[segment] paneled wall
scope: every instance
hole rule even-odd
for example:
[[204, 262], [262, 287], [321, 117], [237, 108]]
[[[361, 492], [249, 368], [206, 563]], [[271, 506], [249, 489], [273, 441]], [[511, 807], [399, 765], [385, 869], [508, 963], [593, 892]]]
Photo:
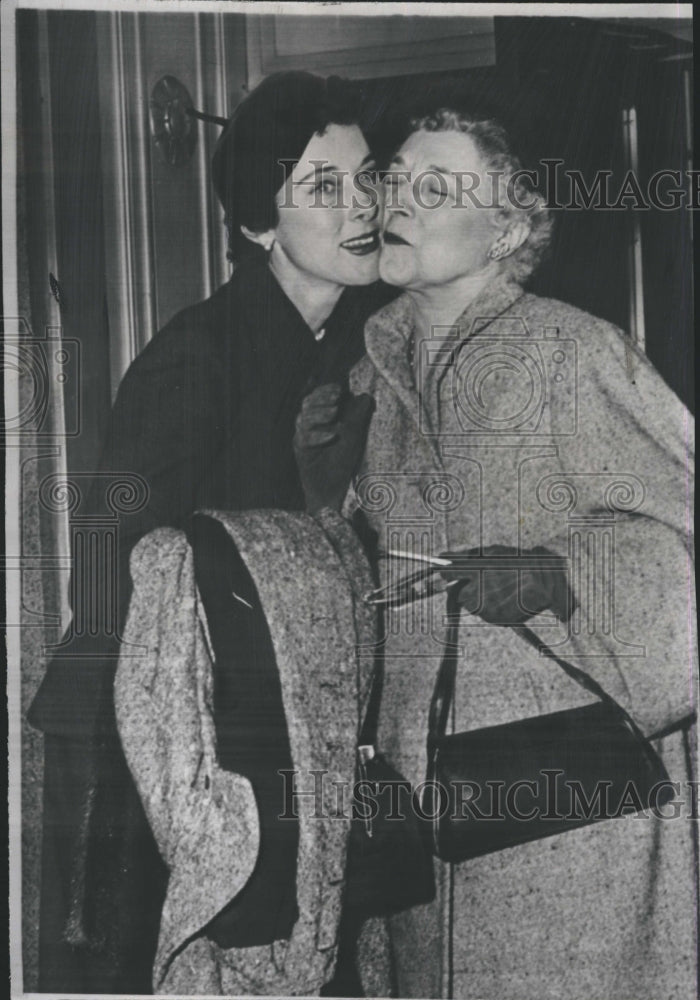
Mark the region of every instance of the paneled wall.
[[210, 295], [229, 275], [222, 214], [209, 181], [209, 163], [221, 126], [194, 120], [189, 123], [195, 145], [175, 163], [169, 161], [151, 135], [150, 106], [158, 82], [169, 76], [186, 88], [195, 109], [226, 118], [245, 94], [246, 78], [244, 15], [99, 13], [96, 18], [100, 75], [104, 192], [105, 241], [107, 264], [107, 298], [111, 336], [110, 376], [113, 395], [129, 363], [159, 328], [181, 309]]

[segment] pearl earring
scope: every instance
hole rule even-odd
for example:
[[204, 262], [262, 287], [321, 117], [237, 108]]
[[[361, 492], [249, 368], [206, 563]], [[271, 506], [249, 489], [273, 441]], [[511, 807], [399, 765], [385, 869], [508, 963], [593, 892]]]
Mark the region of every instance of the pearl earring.
[[488, 253], [488, 257], [492, 260], [498, 260], [507, 255], [510, 249], [507, 240], [503, 239], [499, 239], [490, 250]]

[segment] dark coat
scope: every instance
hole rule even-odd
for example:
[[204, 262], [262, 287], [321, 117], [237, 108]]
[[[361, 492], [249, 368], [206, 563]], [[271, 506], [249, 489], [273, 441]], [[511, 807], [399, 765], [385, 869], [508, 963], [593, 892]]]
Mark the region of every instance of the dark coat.
[[[363, 353], [363, 327], [368, 316], [387, 301], [392, 292], [381, 286], [345, 289], [319, 343], [265, 265], [252, 263], [239, 266], [231, 280], [208, 300], [182, 311], [153, 338], [125, 375], [114, 406], [106, 445], [84, 513], [99, 514], [104, 503], [105, 474], [129, 472], [139, 474], [148, 486], [148, 499], [140, 510], [120, 518], [118, 554], [118, 634], [122, 629], [131, 591], [127, 560], [136, 541], [158, 526], [186, 529], [197, 509], [237, 510], [258, 508], [303, 509], [303, 497], [292, 449], [294, 421], [302, 399], [314, 384], [347, 380], [347, 372]], [[31, 723], [46, 734], [46, 752], [39, 989], [52, 992], [149, 992], [151, 970], [167, 877], [124, 760], [115, 727], [112, 688], [120, 641], [82, 635], [76, 657], [54, 657], [28, 715]], [[226, 729], [225, 707], [214, 720], [220, 733]]]

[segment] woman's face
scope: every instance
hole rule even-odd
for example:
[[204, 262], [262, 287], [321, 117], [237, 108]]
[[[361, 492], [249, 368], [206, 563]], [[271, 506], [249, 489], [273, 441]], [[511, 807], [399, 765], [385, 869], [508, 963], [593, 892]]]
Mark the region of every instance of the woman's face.
[[330, 124], [323, 135], [312, 137], [284, 187], [276, 195], [280, 223], [270, 233], [276, 241], [272, 253], [285, 256], [284, 265], [291, 265], [305, 277], [344, 286], [368, 284], [378, 279], [379, 224], [378, 193], [375, 187], [369, 190], [369, 171], [374, 170], [374, 162], [360, 127]]
[[479, 272], [489, 265], [488, 252], [500, 234], [496, 224], [496, 209], [473, 204], [462, 191], [470, 189], [472, 182], [464, 172], [476, 173], [481, 180], [474, 200], [488, 204], [486, 167], [472, 139], [461, 132], [430, 132], [421, 130], [412, 134], [395, 155], [385, 182], [383, 240], [379, 275], [389, 284], [419, 290], [442, 285]]

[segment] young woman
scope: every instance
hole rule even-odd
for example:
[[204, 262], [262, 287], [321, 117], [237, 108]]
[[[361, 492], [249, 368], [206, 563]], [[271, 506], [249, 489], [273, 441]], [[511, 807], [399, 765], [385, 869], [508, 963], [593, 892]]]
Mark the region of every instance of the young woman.
[[[147, 485], [147, 498], [141, 510], [121, 520], [117, 560], [120, 633], [131, 593], [128, 559], [137, 540], [161, 525], [184, 530], [196, 509], [303, 508], [303, 498], [292, 450], [294, 420], [304, 393], [318, 381], [341, 380], [362, 354], [364, 321], [387, 297], [378, 288], [378, 208], [367, 175], [373, 160], [359, 124], [358, 94], [345, 82], [291, 71], [268, 78], [239, 106], [224, 130], [213, 159], [213, 180], [224, 207], [235, 269], [231, 280], [206, 301], [181, 312], [159, 332], [130, 367], [120, 387], [89, 509], [98, 512], [106, 474], [124, 472], [138, 473]], [[30, 721], [46, 734], [40, 976], [41, 991], [95, 993], [148, 993], [167, 873], [145, 819], [115, 730], [112, 684], [119, 644], [104, 645], [85, 635], [75, 660], [53, 659], [30, 711]], [[286, 934], [295, 918], [294, 882], [297, 832], [290, 823], [268, 852], [245, 910], [228, 914], [212, 933], [220, 943]], [[232, 766], [236, 749], [229, 738], [237, 707], [227, 685], [227, 635], [218, 636], [216, 721], [223, 767]], [[226, 552], [215, 524], [198, 521], [196, 530], [199, 567], [219, 622], [226, 619], [227, 608], [216, 604], [215, 567], [225, 565]], [[279, 692], [269, 710], [265, 733], [276, 732], [272, 764], [283, 765], [289, 750]]]

